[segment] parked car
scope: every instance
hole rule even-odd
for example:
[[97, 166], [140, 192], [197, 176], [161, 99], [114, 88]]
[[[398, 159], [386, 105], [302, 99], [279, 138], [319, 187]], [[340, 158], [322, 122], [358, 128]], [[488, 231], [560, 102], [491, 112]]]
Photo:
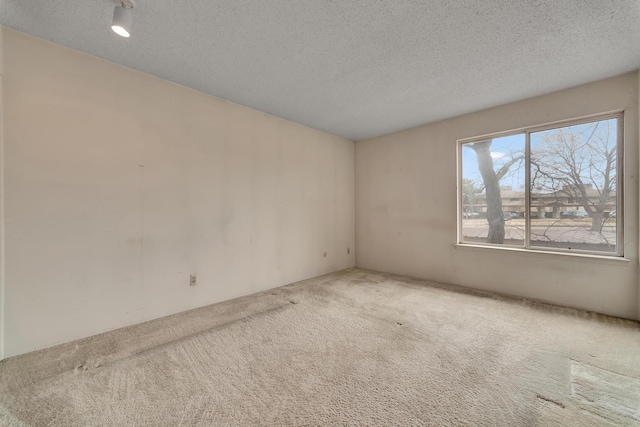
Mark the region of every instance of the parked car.
[[560, 216], [562, 217], [560, 218], [570, 218], [575, 219], [586, 218], [590, 217], [586, 211], [574, 210], [567, 210], [569, 211], [562, 212]]
[[480, 217], [480, 214], [477, 212], [466, 212], [463, 214], [463, 218], [474, 219], [476, 219]]
[[518, 212], [508, 211], [506, 212], [504, 212], [504, 220], [507, 221], [512, 219], [516, 219], [520, 218], [520, 214]]

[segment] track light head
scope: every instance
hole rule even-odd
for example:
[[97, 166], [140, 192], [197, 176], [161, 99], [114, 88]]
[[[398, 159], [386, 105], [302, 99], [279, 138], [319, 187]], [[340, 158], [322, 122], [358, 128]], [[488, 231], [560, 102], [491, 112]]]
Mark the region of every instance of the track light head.
[[117, 34], [121, 36], [126, 38], [130, 37], [131, 28], [132, 20], [132, 9], [133, 7], [129, 4], [123, 2], [120, 6], [115, 6], [111, 29]]

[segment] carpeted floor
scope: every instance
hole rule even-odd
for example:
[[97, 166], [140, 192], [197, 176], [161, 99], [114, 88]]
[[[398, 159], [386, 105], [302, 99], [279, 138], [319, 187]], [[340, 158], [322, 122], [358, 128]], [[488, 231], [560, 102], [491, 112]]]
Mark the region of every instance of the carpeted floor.
[[351, 269], [108, 333], [0, 362], [0, 425], [55, 426], [302, 425], [558, 426], [640, 425], [640, 328], [639, 323], [521, 300], [504, 298], [425, 281], [355, 269]]

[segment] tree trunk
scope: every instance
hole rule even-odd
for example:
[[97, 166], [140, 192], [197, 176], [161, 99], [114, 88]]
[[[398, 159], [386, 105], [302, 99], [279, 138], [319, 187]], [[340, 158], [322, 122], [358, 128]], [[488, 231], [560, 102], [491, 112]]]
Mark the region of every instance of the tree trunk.
[[592, 223], [591, 230], [594, 231], [600, 232], [602, 227], [603, 217], [602, 213], [594, 212], [592, 214]]
[[478, 142], [471, 145], [476, 153], [479, 168], [486, 191], [487, 217], [489, 228], [487, 239], [487, 243], [503, 244], [505, 235], [504, 219], [504, 215], [502, 211], [502, 204], [499, 181], [494, 169], [493, 160], [491, 157], [490, 148], [492, 140]]

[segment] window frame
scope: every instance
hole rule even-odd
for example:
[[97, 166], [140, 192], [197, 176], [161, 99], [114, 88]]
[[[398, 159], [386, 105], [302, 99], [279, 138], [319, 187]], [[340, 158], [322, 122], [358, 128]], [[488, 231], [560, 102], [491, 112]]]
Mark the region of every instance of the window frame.
[[[502, 248], [510, 250], [516, 249], [528, 252], [557, 253], [564, 255], [582, 255], [603, 256], [613, 258], [624, 258], [624, 110], [615, 110], [576, 118], [557, 121], [460, 139], [456, 140], [457, 201], [457, 245], [473, 247], [498, 249]], [[574, 249], [546, 247], [531, 245], [531, 222], [530, 143], [530, 138], [532, 133], [605, 120], [617, 119], [617, 136], [616, 147], [617, 151], [616, 166], [616, 248], [615, 252], [594, 251]], [[462, 151], [464, 145], [490, 138], [495, 138], [524, 134], [525, 138], [525, 234], [522, 245], [513, 245], [482, 242], [464, 242], [463, 237], [463, 177], [462, 165], [463, 155]]]

